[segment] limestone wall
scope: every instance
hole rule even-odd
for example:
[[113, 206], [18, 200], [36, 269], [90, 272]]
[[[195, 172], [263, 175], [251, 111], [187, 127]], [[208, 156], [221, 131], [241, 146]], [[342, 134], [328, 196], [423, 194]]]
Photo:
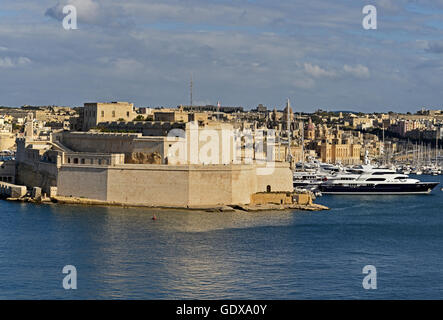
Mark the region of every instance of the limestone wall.
[[77, 152], [102, 153], [124, 153], [128, 159], [133, 158], [135, 154], [142, 153], [148, 157], [154, 154], [160, 155], [161, 159], [161, 163], [163, 163], [165, 152], [165, 147], [168, 142], [166, 137], [144, 137], [140, 134], [105, 133], [97, 133], [93, 134], [89, 133], [64, 133], [60, 138], [63, 145]]
[[14, 184], [15, 182], [15, 174], [16, 172], [15, 167], [15, 163], [14, 159], [9, 161], [0, 161], [0, 181], [6, 182]]
[[108, 171], [106, 167], [82, 166], [66, 166], [61, 166], [59, 170], [57, 181], [57, 195], [81, 197], [106, 201], [108, 200], [107, 190], [108, 182]]
[[65, 196], [83, 197], [98, 200], [138, 205], [177, 207], [206, 207], [234, 204], [248, 204], [251, 200], [251, 195], [259, 191], [258, 186], [270, 185], [273, 190], [292, 191], [292, 177], [288, 168], [278, 168], [277, 173], [286, 174], [286, 178], [269, 176], [267, 180], [256, 175], [256, 165], [210, 165], [206, 166], [196, 165], [154, 165], [126, 164], [117, 166], [64, 165], [59, 168], [57, 195]]
[[257, 182], [256, 192], [264, 192], [268, 191], [266, 187], [271, 186], [271, 192], [285, 192], [293, 190], [293, 184], [292, 173], [289, 167], [289, 163], [279, 163], [277, 162], [267, 167], [266, 166], [258, 167], [256, 172]]
[[41, 187], [44, 193], [49, 193], [50, 187], [57, 186], [57, 169], [55, 164], [44, 163], [40, 162], [33, 165], [27, 164], [29, 163], [18, 162], [17, 165], [16, 177], [15, 181], [17, 184], [24, 185], [28, 187]]
[[108, 195], [107, 200], [124, 203], [149, 205], [154, 206], [161, 206], [184, 207], [188, 206], [188, 195], [189, 171], [185, 168], [176, 167], [172, 168], [168, 166], [160, 165], [126, 165], [123, 167], [112, 167], [108, 168], [108, 186], [107, 184]]
[[25, 186], [20, 186], [3, 182], [0, 182], [0, 197], [5, 197], [20, 198], [24, 196], [26, 194], [27, 190]]
[[266, 204], [291, 204], [293, 203], [292, 198], [292, 193], [279, 192], [275, 192], [265, 193], [261, 192], [259, 193], [253, 194], [251, 197], [251, 204], [261, 205]]

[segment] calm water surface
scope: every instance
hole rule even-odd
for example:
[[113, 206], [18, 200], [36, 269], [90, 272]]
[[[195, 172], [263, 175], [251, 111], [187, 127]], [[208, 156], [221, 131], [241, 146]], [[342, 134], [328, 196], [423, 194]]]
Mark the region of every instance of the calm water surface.
[[[333, 209], [325, 212], [221, 213], [158, 211], [138, 209], [24, 204], [0, 201], [0, 299], [340, 299], [443, 299], [443, 193], [440, 185], [429, 195], [405, 196], [325, 196], [317, 200]], [[362, 268], [368, 264], [376, 266], [378, 275], [378, 290], [367, 291], [362, 288]], [[62, 268], [66, 265], [75, 265], [78, 273], [78, 289], [66, 291], [62, 286]], [[443, 181], [443, 177], [420, 176], [420, 180]], [[151, 220], [154, 212], [158, 219]]]

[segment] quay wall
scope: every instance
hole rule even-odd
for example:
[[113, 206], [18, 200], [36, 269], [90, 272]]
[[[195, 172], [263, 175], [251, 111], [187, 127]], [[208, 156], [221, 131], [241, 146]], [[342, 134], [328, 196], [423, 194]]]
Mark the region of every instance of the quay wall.
[[27, 192], [27, 188], [24, 186], [20, 186], [4, 182], [0, 182], [0, 197], [5, 197], [20, 198], [24, 196]]

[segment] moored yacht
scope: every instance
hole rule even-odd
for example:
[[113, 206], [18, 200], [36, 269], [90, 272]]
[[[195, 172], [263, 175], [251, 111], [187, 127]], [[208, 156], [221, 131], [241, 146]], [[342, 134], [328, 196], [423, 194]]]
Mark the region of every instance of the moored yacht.
[[422, 182], [417, 179], [413, 179], [404, 174], [399, 174], [394, 170], [383, 168], [375, 168], [369, 165], [364, 165], [348, 169], [346, 173], [334, 175], [320, 185], [320, 191], [324, 194], [423, 194], [430, 193], [440, 182]]

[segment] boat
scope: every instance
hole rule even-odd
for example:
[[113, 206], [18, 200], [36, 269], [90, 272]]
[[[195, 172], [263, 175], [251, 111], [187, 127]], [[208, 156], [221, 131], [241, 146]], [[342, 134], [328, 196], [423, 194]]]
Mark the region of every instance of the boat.
[[306, 170], [304, 171], [297, 171], [293, 172], [293, 187], [296, 188], [305, 188], [309, 189], [317, 187], [324, 181], [327, 176], [327, 173], [322, 172], [314, 170]]
[[421, 182], [420, 180], [411, 178], [407, 175], [398, 173], [394, 170], [387, 168], [377, 168], [370, 165], [362, 165], [348, 169], [345, 173], [341, 173], [328, 178], [328, 179], [319, 185], [319, 189], [322, 194], [358, 194], [362, 195], [379, 194], [426, 194], [431, 192], [440, 182]]

